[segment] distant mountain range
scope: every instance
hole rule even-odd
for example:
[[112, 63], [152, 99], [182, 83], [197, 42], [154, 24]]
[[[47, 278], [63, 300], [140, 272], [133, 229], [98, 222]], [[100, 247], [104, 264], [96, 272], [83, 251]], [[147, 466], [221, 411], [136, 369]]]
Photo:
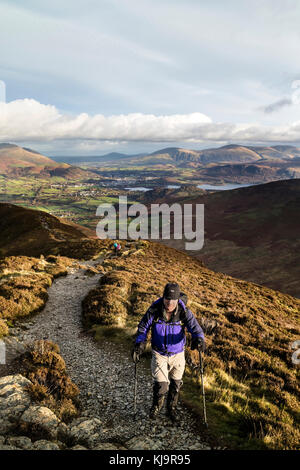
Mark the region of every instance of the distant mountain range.
[[[230, 145], [212, 149], [196, 150], [191, 150], [179, 148], [167, 148], [148, 154], [128, 155], [114, 152], [102, 156], [82, 157], [57, 157], [49, 158], [29, 148], [23, 148], [13, 144], [3, 143], [0, 146], [0, 175], [15, 177], [25, 176], [48, 177], [62, 177], [68, 179], [80, 179], [94, 177], [93, 167], [117, 166], [132, 168], [132, 167], [175, 170], [179, 168], [193, 170], [193, 178], [213, 183], [227, 182], [248, 183], [260, 183], [274, 180], [300, 178], [300, 148], [288, 145], [281, 145], [269, 147]], [[84, 165], [91, 166], [91, 170], [83, 169], [77, 165]]]
[[108, 162], [117, 163], [119, 159], [131, 165], [157, 164], [160, 162], [178, 164], [190, 162], [195, 162], [199, 164], [206, 165], [212, 163], [233, 163], [256, 162], [264, 160], [290, 161], [296, 158], [300, 158], [300, 148], [289, 145], [277, 145], [272, 147], [254, 146], [245, 146], [232, 144], [216, 148], [212, 148], [200, 150], [192, 150], [174, 147], [165, 148], [151, 153], [141, 153], [134, 155], [113, 152], [100, 156], [84, 156], [52, 157], [57, 161], [68, 161], [69, 163], [82, 162]]
[[0, 146], [0, 175], [3, 175], [13, 177], [32, 176], [41, 177], [52, 177], [57, 176], [69, 179], [74, 179], [93, 176], [93, 174], [82, 169], [66, 163], [59, 163], [31, 149], [20, 147], [14, 144], [2, 143]]
[[194, 170], [194, 176], [198, 179], [213, 183], [227, 182], [248, 183], [260, 183], [275, 180], [300, 177], [300, 148], [289, 145], [276, 145], [272, 147], [262, 146], [245, 146], [232, 144], [220, 147], [201, 150], [192, 150], [173, 147], [161, 149], [150, 154], [127, 155], [120, 153], [110, 153], [102, 156], [82, 157], [52, 157], [58, 161], [65, 161], [72, 164], [94, 166], [133, 167], [144, 167], [164, 169], [188, 168]]
[[133, 158], [136, 158], [140, 156], [145, 156], [145, 153], [130, 155], [122, 153], [115, 152], [111, 152], [100, 156], [67, 156], [69, 155], [63, 156], [53, 156], [51, 157], [54, 161], [59, 162], [63, 162], [71, 164], [95, 163], [99, 162], [100, 163], [108, 163], [121, 160], [125, 160]]

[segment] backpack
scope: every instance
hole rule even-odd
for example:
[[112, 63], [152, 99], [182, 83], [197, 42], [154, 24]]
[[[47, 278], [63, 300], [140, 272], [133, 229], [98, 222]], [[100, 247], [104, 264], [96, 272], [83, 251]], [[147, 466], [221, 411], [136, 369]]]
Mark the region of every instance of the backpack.
[[180, 295], [179, 300], [182, 300], [186, 307], [188, 300], [188, 298], [186, 294], [182, 292], [180, 292]]

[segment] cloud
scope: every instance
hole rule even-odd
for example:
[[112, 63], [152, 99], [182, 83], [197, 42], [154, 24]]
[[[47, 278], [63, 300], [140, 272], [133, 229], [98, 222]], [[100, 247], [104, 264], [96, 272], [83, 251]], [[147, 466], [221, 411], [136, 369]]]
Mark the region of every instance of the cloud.
[[289, 106], [295, 105], [299, 105], [300, 103], [300, 80], [298, 79], [292, 81], [291, 86], [292, 92], [290, 96], [291, 97], [285, 97], [275, 101], [272, 103], [266, 106], [259, 108], [259, 109], [268, 114], [273, 113], [279, 111], [283, 108]]
[[52, 142], [68, 142], [72, 145], [86, 147], [86, 142], [124, 143], [141, 142], [147, 143], [156, 142], [185, 142], [189, 143], [222, 142], [256, 143], [287, 142], [300, 142], [300, 121], [281, 126], [266, 126], [248, 123], [241, 124], [237, 123], [214, 122], [207, 116], [199, 112], [184, 114], [160, 115], [136, 113], [106, 116], [102, 114], [90, 115], [86, 113], [81, 113], [77, 115], [63, 114], [53, 105], [40, 103], [32, 99], [23, 99], [0, 104], [0, 141], [47, 143]]
[[85, 139], [111, 141], [165, 141], [177, 139], [185, 140], [194, 137], [196, 130], [204, 124], [211, 123], [211, 119], [202, 113], [178, 114], [157, 116], [152, 114], [133, 113], [125, 115], [115, 115], [107, 117], [101, 114], [90, 116], [86, 113], [74, 115], [61, 114], [55, 106], [42, 104], [32, 99], [17, 100], [7, 103], [0, 103], [0, 140], [29, 141], [70, 140], [80, 140]]
[[281, 110], [283, 107], [292, 105], [293, 103], [292, 99], [288, 98], [284, 98], [279, 100], [264, 107], [263, 110], [266, 113], [272, 113]]

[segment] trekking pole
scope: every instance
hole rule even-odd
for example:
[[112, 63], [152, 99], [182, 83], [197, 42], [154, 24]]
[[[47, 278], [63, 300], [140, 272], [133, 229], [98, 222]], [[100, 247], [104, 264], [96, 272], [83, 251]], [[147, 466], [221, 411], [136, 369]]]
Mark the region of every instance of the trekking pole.
[[200, 367], [201, 384], [202, 390], [203, 403], [203, 407], [204, 423], [206, 427], [208, 427], [206, 413], [205, 393], [204, 385], [203, 372], [203, 364], [202, 355], [201, 351], [199, 351]]
[[137, 391], [137, 362], [135, 362], [134, 377], [134, 419], [136, 419], [136, 407]]

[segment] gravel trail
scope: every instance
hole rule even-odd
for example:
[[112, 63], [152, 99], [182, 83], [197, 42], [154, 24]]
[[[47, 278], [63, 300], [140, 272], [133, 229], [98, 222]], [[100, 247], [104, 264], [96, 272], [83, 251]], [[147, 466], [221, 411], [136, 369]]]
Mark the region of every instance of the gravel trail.
[[[90, 276], [85, 274], [85, 269], [69, 268], [67, 276], [56, 279], [48, 290], [49, 298], [43, 311], [21, 325], [22, 329], [17, 335], [22, 342], [28, 342], [39, 339], [48, 339], [58, 344], [71, 378], [79, 387], [83, 416], [100, 419], [103, 424], [103, 441], [117, 442], [125, 446], [129, 440], [136, 439], [137, 449], [143, 443], [151, 449], [158, 450], [195, 450], [210, 449], [209, 444], [203, 442], [192, 414], [179, 402], [180, 426], [173, 426], [163, 410], [159, 419], [153, 423], [148, 417], [152, 399], [152, 380], [150, 372], [143, 362], [139, 363], [138, 369], [137, 416], [135, 420], [133, 405], [134, 379], [134, 366], [128, 351], [107, 341], [98, 343], [83, 329], [81, 322], [81, 302], [90, 290], [96, 286], [101, 275]], [[93, 266], [100, 261], [90, 261], [83, 263], [86, 267]]]

